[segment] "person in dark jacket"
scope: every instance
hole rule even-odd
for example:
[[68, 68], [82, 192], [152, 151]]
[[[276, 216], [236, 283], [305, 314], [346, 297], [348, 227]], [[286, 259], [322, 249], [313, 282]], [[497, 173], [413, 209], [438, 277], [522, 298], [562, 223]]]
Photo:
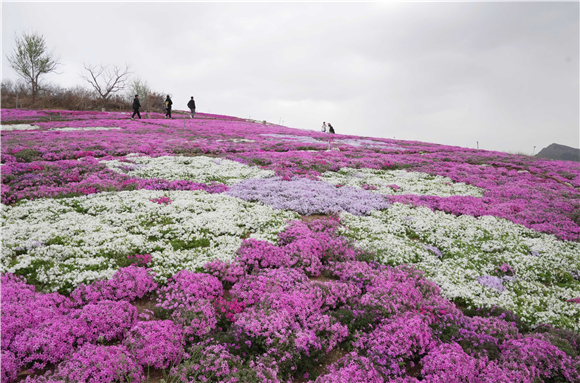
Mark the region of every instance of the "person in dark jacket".
[[169, 95], [167, 95], [167, 97], [165, 101], [166, 114], [165, 118], [172, 118], [171, 115], [171, 111], [173, 102], [172, 101]]
[[191, 117], [193, 120], [195, 112], [196, 108], [196, 107], [193, 95], [187, 105], [191, 112]]
[[328, 132], [331, 134], [335, 134], [335, 131], [333, 127], [330, 123], [327, 124], [328, 128]]
[[136, 94], [133, 103], [133, 108], [134, 112], [131, 118], [133, 121], [136, 113], [137, 114], [140, 120], [141, 118], [139, 111], [140, 106], [141, 107], [138, 94], [137, 96]]

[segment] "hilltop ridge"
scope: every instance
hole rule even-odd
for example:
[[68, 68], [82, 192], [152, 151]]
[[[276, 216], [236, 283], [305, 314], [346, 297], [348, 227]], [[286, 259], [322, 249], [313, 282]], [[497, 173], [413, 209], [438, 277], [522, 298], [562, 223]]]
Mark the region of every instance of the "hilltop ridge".
[[549, 159], [568, 161], [573, 161], [580, 162], [580, 149], [575, 148], [564, 145], [554, 143], [543, 149], [534, 157]]

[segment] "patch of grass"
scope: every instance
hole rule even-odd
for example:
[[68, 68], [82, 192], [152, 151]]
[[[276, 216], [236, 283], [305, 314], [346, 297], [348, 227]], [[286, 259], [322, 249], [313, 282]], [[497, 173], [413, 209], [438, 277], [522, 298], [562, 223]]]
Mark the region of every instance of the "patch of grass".
[[23, 149], [14, 154], [14, 156], [18, 162], [32, 162], [38, 159], [40, 159], [40, 154], [41, 153], [36, 150], [32, 149]]

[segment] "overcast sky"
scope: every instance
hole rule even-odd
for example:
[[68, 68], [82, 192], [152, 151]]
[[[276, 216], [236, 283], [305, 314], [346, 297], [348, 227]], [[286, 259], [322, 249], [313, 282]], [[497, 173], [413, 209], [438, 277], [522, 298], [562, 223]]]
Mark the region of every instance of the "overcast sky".
[[82, 61], [94, 64], [130, 63], [136, 75], [147, 81], [153, 89], [172, 95], [175, 109], [185, 109], [190, 96], [195, 97], [199, 111], [259, 119], [301, 129], [319, 129], [323, 121], [331, 122], [338, 133], [415, 140], [475, 148], [477, 140], [482, 149], [532, 153], [554, 142], [579, 148], [579, 17], [579, 2], [559, 3], [211, 3], [13, 3], [2, 1], [2, 79], [17, 79], [5, 58], [14, 48], [14, 32], [38, 31], [62, 59], [61, 75], [50, 75], [46, 81], [65, 86], [81, 85]]

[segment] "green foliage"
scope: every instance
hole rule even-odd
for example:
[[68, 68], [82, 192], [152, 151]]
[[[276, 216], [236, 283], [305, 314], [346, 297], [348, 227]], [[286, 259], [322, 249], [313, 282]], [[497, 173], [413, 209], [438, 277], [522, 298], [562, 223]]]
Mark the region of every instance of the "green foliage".
[[124, 191], [128, 191], [137, 190], [137, 183], [131, 183], [126, 185], [125, 185], [122, 190]]
[[484, 342], [480, 344], [477, 341], [473, 342], [469, 340], [461, 340], [459, 343], [465, 352], [472, 355], [480, 357], [487, 356], [491, 360], [497, 360], [501, 353], [499, 347], [495, 344], [491, 342]]
[[352, 349], [351, 344], [354, 339], [353, 337], [354, 333], [358, 331], [367, 332], [372, 331], [373, 328], [385, 318], [391, 315], [381, 306], [366, 306], [357, 308], [357, 311], [362, 311], [362, 314], [356, 314], [350, 309], [337, 309], [330, 314], [342, 324], [347, 326], [349, 331], [349, 337], [343, 342], [342, 346], [349, 351]]
[[395, 164], [397, 163], [387, 166], [383, 166], [382, 165], [381, 170], [394, 170], [409, 169], [415, 166], [412, 164]]
[[205, 238], [201, 238], [199, 239], [195, 238], [195, 239], [188, 241], [178, 239], [170, 240], [170, 243], [174, 250], [183, 250], [204, 247], [209, 247], [210, 243], [209, 239]]
[[249, 160], [256, 165], [261, 166], [271, 165], [271, 161], [267, 160], [268, 159], [258, 158], [253, 158]]
[[440, 321], [439, 322], [435, 322], [428, 326], [432, 328], [434, 334], [437, 338], [443, 342], [448, 343], [456, 339], [459, 333], [460, 327], [453, 323], [448, 323]]
[[420, 238], [419, 234], [418, 234], [414, 231], [411, 229], [407, 227], [405, 227], [406, 234], [409, 239], [414, 240], [419, 240]]
[[45, 242], [46, 247], [47, 246], [54, 245], [64, 245], [67, 243], [66, 238], [59, 236], [55, 236], [57, 237], [54, 237]]
[[14, 52], [7, 58], [10, 65], [20, 77], [24, 79], [30, 86], [33, 97], [35, 97], [40, 89], [40, 85], [41, 77], [49, 73], [54, 72], [60, 64], [59, 59], [55, 56], [53, 52], [48, 52], [44, 37], [36, 32], [14, 35], [15, 45]]
[[23, 149], [14, 154], [14, 156], [18, 162], [32, 162], [39, 159], [41, 153], [36, 150], [32, 149]]
[[367, 263], [379, 261], [376, 253], [367, 251], [362, 251], [357, 254], [357, 260], [363, 262], [367, 262]]

